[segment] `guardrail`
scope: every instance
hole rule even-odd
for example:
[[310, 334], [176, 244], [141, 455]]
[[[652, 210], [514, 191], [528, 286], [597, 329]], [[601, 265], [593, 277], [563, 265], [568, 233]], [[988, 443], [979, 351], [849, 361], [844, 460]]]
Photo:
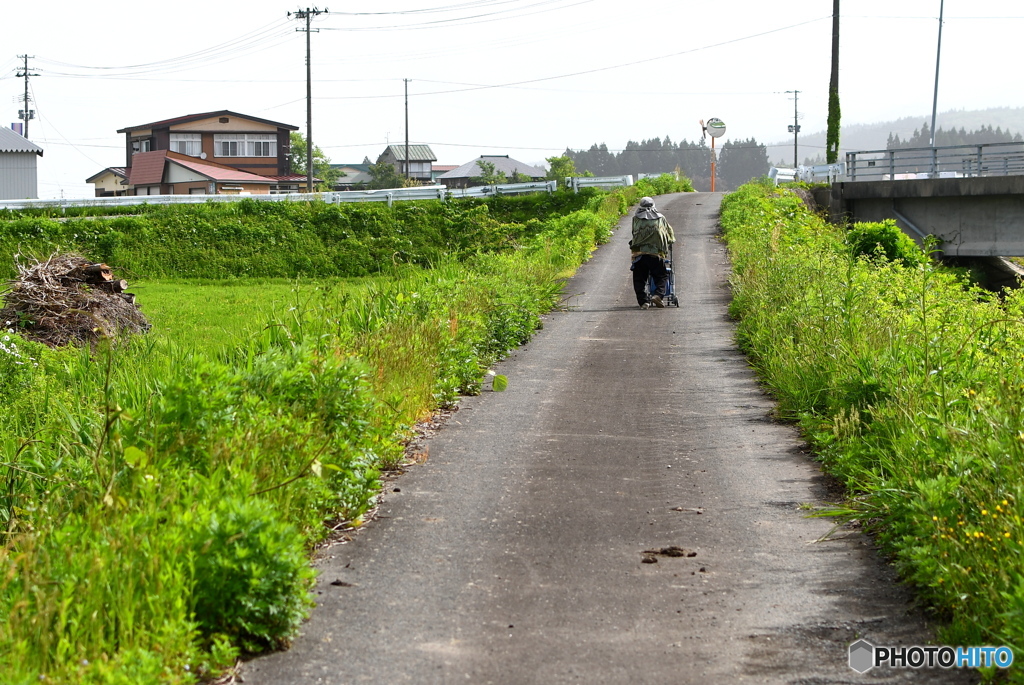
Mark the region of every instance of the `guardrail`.
[[808, 166], [801, 165], [795, 168], [783, 168], [771, 167], [768, 176], [777, 183], [799, 181], [812, 183], [817, 182], [833, 183], [846, 174], [846, 163], [835, 163], [831, 164]]
[[390, 207], [394, 201], [427, 200], [444, 200], [450, 198], [481, 197], [522, 194], [536, 192], [554, 192], [557, 188], [557, 181], [535, 182], [472, 187], [464, 189], [449, 189], [442, 185], [423, 186], [389, 189], [311, 193], [263, 194], [255, 195], [153, 195], [44, 200], [0, 200], [0, 209], [59, 208], [63, 210], [69, 207], [117, 207], [150, 204], [201, 204], [209, 202], [235, 202], [245, 198], [262, 202], [285, 201], [301, 201], [305, 202], [319, 200], [329, 203], [338, 204], [345, 202], [387, 202]]
[[544, 192], [553, 193], [557, 188], [557, 181], [550, 181], [515, 184], [502, 184], [483, 186], [476, 186], [463, 189], [449, 189], [446, 197], [461, 198], [472, 197], [476, 198], [483, 197], [491, 197], [499, 195], [507, 195], [524, 194], [534, 192]]
[[995, 176], [1024, 174], [1024, 142], [987, 144], [858, 151], [846, 153], [847, 180], [900, 180], [922, 178], [949, 178]]
[[580, 188], [587, 187], [621, 187], [634, 185], [632, 175], [622, 175], [624, 176], [601, 177], [565, 177], [565, 185], [572, 188], [574, 192], [578, 192]]
[[[344, 202], [386, 202], [390, 208], [395, 200], [401, 201], [420, 200], [445, 200], [447, 189], [442, 184], [432, 186], [418, 186], [403, 188], [351, 191], [341, 191], [322, 193], [313, 193], [313, 197], [322, 196], [323, 201], [335, 204], [340, 204]], [[311, 200], [311, 194], [288, 194], [289, 199]]]

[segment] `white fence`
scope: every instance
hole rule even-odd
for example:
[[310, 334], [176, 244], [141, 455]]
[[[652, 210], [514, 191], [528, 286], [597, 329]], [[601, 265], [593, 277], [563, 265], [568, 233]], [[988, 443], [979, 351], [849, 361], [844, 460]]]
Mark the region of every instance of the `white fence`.
[[54, 208], [83, 207], [119, 207], [149, 204], [201, 204], [209, 202], [235, 202], [245, 198], [260, 201], [303, 201], [320, 200], [328, 203], [339, 204], [345, 202], [387, 202], [390, 207], [394, 201], [425, 200], [444, 200], [449, 198], [486, 197], [542, 192], [554, 192], [557, 188], [556, 181], [505, 184], [458, 189], [449, 189], [441, 185], [389, 189], [314, 193], [265, 194], [257, 195], [156, 195], [47, 200], [12, 200], [0, 201], [0, 209]]

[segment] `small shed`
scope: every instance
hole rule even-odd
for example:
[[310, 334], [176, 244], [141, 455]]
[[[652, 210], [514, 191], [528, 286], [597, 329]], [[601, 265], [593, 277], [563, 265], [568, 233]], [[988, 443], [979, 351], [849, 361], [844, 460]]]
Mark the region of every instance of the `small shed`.
[[480, 157], [464, 164], [440, 176], [436, 180], [450, 188], [464, 188], [481, 184], [472, 180], [473, 178], [480, 177], [483, 172], [480, 162], [493, 164], [495, 172], [503, 173], [510, 182], [516, 173], [527, 176], [533, 181], [545, 180], [546, 176], [546, 171], [511, 158], [507, 155], [481, 155]]
[[15, 199], [38, 199], [37, 156], [43, 156], [43, 149], [11, 129], [0, 128], [0, 200]]

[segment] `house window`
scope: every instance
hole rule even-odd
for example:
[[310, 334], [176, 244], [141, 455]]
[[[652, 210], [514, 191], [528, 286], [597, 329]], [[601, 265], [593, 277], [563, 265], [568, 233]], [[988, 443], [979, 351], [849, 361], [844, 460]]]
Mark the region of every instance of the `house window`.
[[215, 134], [214, 138], [215, 144], [215, 156], [220, 157], [277, 157], [277, 144], [276, 135], [272, 134]]
[[144, 139], [140, 140], [132, 140], [132, 155], [142, 152], [147, 152], [151, 151], [151, 139]]
[[170, 150], [178, 153], [197, 157], [201, 155], [202, 149], [201, 134], [195, 133], [170, 133]]

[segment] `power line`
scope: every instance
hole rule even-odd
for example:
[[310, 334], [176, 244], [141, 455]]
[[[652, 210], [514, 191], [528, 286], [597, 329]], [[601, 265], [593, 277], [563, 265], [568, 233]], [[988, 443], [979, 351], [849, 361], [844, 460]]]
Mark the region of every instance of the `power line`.
[[[832, 14], [825, 16], [729, 40], [681, 51], [623, 63], [557, 75], [497, 84], [474, 86], [463, 88], [445, 90], [421, 92], [419, 96], [448, 94], [490, 89], [506, 88], [608, 71], [662, 60], [712, 49], [796, 28], [821, 21], [825, 19], [832, 19]], [[398, 97], [395, 95], [373, 95], [369, 96], [327, 96], [319, 99], [380, 99]]]
[[[337, 31], [359, 32], [385, 30], [420, 30], [459, 25], [469, 25], [492, 22], [510, 18], [519, 18], [576, 6], [593, 2], [595, 0], [578, 0], [570, 4], [504, 17], [493, 19], [486, 18], [510, 13], [518, 10], [512, 9], [476, 15], [437, 20], [415, 24], [402, 24], [383, 26], [353, 27], [324, 27], [324, 30]], [[566, 0], [545, 0], [519, 9], [528, 9], [532, 7], [539, 7], [561, 2]]]
[[100, 71], [124, 71], [128, 72], [146, 70], [141, 73], [148, 73], [161, 70], [168, 67], [176, 67], [186, 64], [191, 64], [201, 59], [215, 58], [225, 54], [230, 54], [249, 47], [253, 47], [263, 41], [280, 36], [280, 29], [288, 25], [288, 21], [276, 20], [276, 21], [225, 42], [192, 53], [157, 61], [132, 65], [110, 66], [99, 66], [81, 65], [41, 58], [42, 62], [59, 66], [85, 70]]

